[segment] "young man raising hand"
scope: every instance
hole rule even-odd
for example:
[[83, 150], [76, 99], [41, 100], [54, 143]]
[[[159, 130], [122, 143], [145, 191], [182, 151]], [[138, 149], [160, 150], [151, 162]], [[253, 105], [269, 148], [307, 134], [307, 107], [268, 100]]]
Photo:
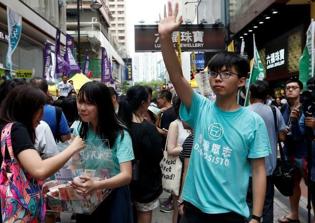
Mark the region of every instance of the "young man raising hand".
[[[183, 76], [182, 70], [172, 43], [172, 32], [178, 30], [182, 21], [180, 17], [177, 21], [178, 9], [178, 2], [174, 9], [169, 1], [167, 13], [165, 8], [164, 17], [160, 22], [159, 27], [162, 55], [171, 80], [179, 97], [182, 101], [180, 112], [181, 118], [193, 128], [195, 133], [194, 143], [187, 175], [181, 197], [184, 201], [184, 214], [181, 223], [204, 223], [215, 222], [234, 223], [246, 222], [249, 217], [251, 223], [261, 222], [261, 218], [264, 201], [266, 182], [266, 177], [264, 157], [269, 155], [270, 145], [266, 128], [261, 117], [245, 108], [241, 107], [237, 104], [237, 90], [244, 85], [249, 68], [248, 62], [235, 53], [222, 52], [215, 55], [208, 64], [210, 79], [210, 84], [216, 96], [215, 103], [194, 92]], [[246, 196], [250, 172], [252, 172], [253, 182], [253, 208], [251, 217], [246, 202]]]

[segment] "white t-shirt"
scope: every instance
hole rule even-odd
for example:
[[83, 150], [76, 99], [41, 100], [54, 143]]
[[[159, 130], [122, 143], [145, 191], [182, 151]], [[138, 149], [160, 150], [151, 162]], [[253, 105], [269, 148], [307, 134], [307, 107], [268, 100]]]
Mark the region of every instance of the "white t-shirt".
[[70, 92], [73, 88], [73, 86], [69, 83], [59, 82], [61, 83], [58, 83], [57, 87], [59, 92], [59, 96], [62, 96], [67, 97]]
[[44, 121], [40, 121], [40, 124], [36, 127], [35, 132], [36, 136], [35, 145], [34, 145], [37, 150], [38, 150], [42, 158], [47, 158], [52, 156], [58, 153], [58, 151], [56, 143], [53, 135], [50, 128], [46, 122]]

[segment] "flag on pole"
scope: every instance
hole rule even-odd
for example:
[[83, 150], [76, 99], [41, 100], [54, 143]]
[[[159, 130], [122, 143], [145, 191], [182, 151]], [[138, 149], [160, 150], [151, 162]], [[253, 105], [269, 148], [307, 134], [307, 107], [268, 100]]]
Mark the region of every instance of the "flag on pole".
[[86, 75], [88, 74], [89, 70], [89, 66], [90, 58], [87, 51], [85, 53], [85, 57], [84, 61], [83, 70], [82, 72]]
[[13, 53], [17, 47], [21, 36], [22, 26], [22, 17], [13, 10], [8, 7], [7, 8], [7, 12], [8, 32], [9, 36], [8, 41], [8, 48], [6, 58], [6, 68], [10, 71], [6, 75], [7, 80], [12, 78], [12, 68], [13, 70], [12, 57]]
[[312, 21], [306, 33], [306, 44], [301, 57], [300, 56], [299, 65], [299, 80], [302, 82], [305, 89], [307, 88], [307, 81], [312, 77], [314, 77], [314, 29], [315, 23], [312, 19]]
[[103, 47], [101, 47], [102, 51], [101, 68], [101, 82], [106, 83], [110, 83], [112, 81], [111, 70], [111, 64], [109, 60], [108, 55], [105, 48]]
[[81, 72], [81, 70], [74, 58], [72, 52], [74, 48], [73, 38], [68, 33], [66, 36], [66, 51], [64, 55], [64, 71], [68, 76], [71, 74], [77, 73]]
[[56, 31], [55, 49], [55, 58], [56, 56], [55, 65], [55, 74], [56, 78], [58, 78], [62, 76], [64, 72], [64, 60], [61, 55], [60, 46], [60, 40], [61, 32], [58, 28]]
[[244, 38], [242, 38], [240, 50], [240, 55], [243, 56], [244, 56], [245, 43]]
[[114, 80], [112, 76], [112, 71], [113, 71], [112, 67], [112, 63], [110, 59], [108, 57], [108, 64], [107, 68], [109, 68], [107, 70], [110, 81], [110, 84], [114, 84]]
[[246, 96], [244, 105], [246, 106], [249, 105], [249, 89], [250, 85], [254, 83], [258, 80], [263, 80], [265, 77], [265, 71], [256, 46], [255, 39], [255, 35], [253, 35], [253, 52], [254, 50], [253, 58], [253, 62], [251, 68], [250, 76], [249, 79], [246, 84]]
[[227, 51], [230, 52], [235, 52], [234, 41], [233, 39], [227, 47]]
[[55, 68], [53, 65], [52, 48], [52, 44], [48, 42], [45, 43], [44, 54], [44, 65], [43, 74], [43, 78], [47, 80], [47, 82], [55, 82]]

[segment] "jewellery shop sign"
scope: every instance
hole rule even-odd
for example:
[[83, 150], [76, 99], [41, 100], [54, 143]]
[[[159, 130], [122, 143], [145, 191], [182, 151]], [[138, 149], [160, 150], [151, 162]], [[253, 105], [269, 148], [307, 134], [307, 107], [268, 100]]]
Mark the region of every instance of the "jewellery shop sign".
[[[210, 25], [201, 24], [199, 25], [181, 25], [178, 31], [173, 32], [172, 37], [172, 41], [175, 47], [178, 40], [178, 35], [180, 35], [181, 49], [183, 51], [206, 51], [210, 52], [217, 51], [221, 50], [225, 48], [225, 28], [215, 25]], [[157, 52], [161, 50], [160, 38], [158, 32], [158, 25], [135, 25], [135, 52]]]

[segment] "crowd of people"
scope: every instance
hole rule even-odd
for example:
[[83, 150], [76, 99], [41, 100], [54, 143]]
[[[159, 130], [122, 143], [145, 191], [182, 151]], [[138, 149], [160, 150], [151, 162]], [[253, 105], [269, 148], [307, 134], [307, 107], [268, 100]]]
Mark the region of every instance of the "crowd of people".
[[[0, 97], [1, 161], [7, 165], [14, 163], [32, 184], [31, 191], [37, 195], [32, 201], [32, 208], [27, 209], [29, 201], [25, 196], [23, 206], [15, 199], [15, 195], [8, 199], [4, 190], [9, 174], [17, 174], [1, 167], [0, 178], [1, 211], [3, 222], [13, 222], [21, 218], [26, 222], [55, 222], [58, 216], [46, 215], [45, 195], [42, 186], [44, 180], [54, 175], [70, 159], [79, 153], [85, 162], [86, 168], [95, 170], [106, 169], [101, 178], [97, 179], [84, 174], [69, 184], [80, 194], [87, 195], [101, 189], [112, 189], [110, 194], [91, 215], [83, 214], [76, 214], [71, 217], [77, 222], [144, 223], [152, 223], [152, 211], [159, 207], [165, 212], [173, 210], [172, 222], [191, 223], [222, 222], [226, 223], [257, 222], [272, 223], [274, 219], [273, 212], [274, 191], [273, 174], [277, 164], [278, 143], [283, 143], [285, 154], [295, 168], [293, 195], [289, 197], [290, 205], [290, 213], [277, 220], [281, 223], [290, 222], [300, 222], [298, 209], [301, 192], [300, 183], [303, 178], [311, 189], [313, 208], [315, 204], [315, 145], [314, 141], [315, 123], [315, 115], [304, 112], [300, 96], [304, 86], [297, 78], [291, 78], [285, 84], [285, 101], [275, 100], [273, 104], [268, 97], [270, 90], [267, 81], [258, 81], [250, 86], [250, 106], [244, 107], [238, 104], [237, 97], [238, 90], [244, 87], [249, 70], [249, 64], [245, 59], [234, 53], [224, 52], [217, 53], [208, 63], [210, 85], [216, 97], [213, 102], [192, 89], [185, 79], [172, 42], [172, 32], [179, 28], [182, 20], [177, 18], [178, 4], [173, 8], [169, 2], [167, 11], [158, 26], [164, 62], [175, 90], [175, 94], [166, 89], [159, 91], [156, 99], [152, 99], [152, 88], [144, 86], [134, 86], [128, 89], [126, 95], [118, 95], [115, 89], [97, 81], [85, 83], [77, 93], [64, 75], [58, 85], [59, 99], [54, 101], [48, 91], [48, 85], [45, 79], [37, 77], [29, 81], [17, 80], [4, 80], [0, 86]], [[164, 148], [170, 157], [181, 157], [182, 167], [179, 194], [171, 193], [168, 199], [160, 203], [160, 196], [163, 192], [161, 163]], [[307, 147], [309, 139], [313, 144], [313, 156], [308, 158]], [[96, 145], [101, 155], [97, 156], [87, 145]], [[60, 150], [58, 143], [71, 142], [68, 146]], [[315, 78], [308, 81], [309, 88], [314, 87]], [[309, 129], [314, 134], [311, 139], [307, 133]], [[310, 173], [307, 168], [308, 164], [313, 167]], [[13, 183], [20, 187], [16, 178]]]

